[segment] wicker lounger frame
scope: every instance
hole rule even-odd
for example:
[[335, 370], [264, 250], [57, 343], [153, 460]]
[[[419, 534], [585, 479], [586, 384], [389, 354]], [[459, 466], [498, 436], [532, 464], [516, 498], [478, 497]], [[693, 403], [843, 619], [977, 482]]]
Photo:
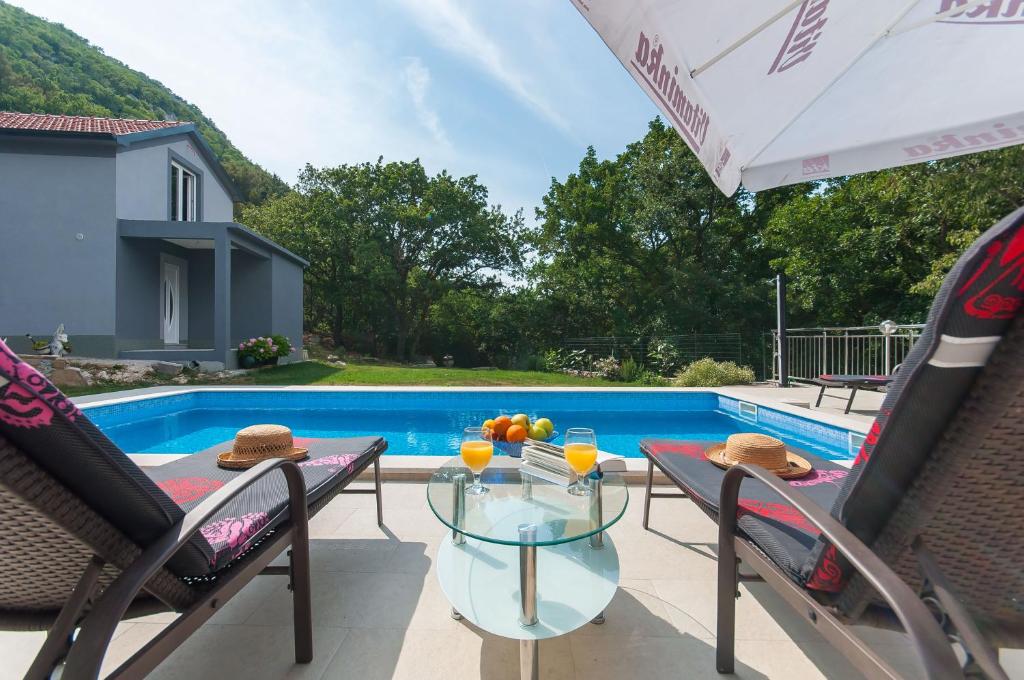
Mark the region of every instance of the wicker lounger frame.
[[[45, 680], [59, 669], [63, 680], [92, 680], [99, 677], [101, 666], [116, 626], [122, 619], [164, 611], [179, 612], [179, 616], [151, 641], [106, 677], [124, 679], [143, 678], [258, 574], [287, 575], [292, 593], [296, 663], [308, 663], [313, 659], [308, 520], [341, 492], [375, 494], [378, 525], [383, 525], [380, 460], [386, 444], [368, 456], [350, 476], [308, 507], [302, 473], [296, 463], [279, 459], [264, 461], [217, 490], [150, 546], [142, 550], [12, 444], [0, 436], [0, 527], [8, 541], [0, 555], [0, 573], [4, 574], [3, 588], [28, 590], [23, 599], [37, 598], [38, 607], [0, 610], [0, 629], [50, 631], [25, 677], [29, 680]], [[163, 566], [215, 512], [256, 481], [269, 474], [284, 474], [289, 493], [289, 516], [254, 547], [215, 574], [201, 578], [179, 578]], [[346, 489], [372, 463], [374, 470], [374, 488]], [[288, 547], [289, 566], [269, 566]]]

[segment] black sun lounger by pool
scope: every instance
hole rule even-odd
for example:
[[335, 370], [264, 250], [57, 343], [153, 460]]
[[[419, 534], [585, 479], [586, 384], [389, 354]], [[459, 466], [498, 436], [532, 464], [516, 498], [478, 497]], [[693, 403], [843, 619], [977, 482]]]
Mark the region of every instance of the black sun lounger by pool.
[[820, 407], [821, 402], [827, 388], [847, 388], [851, 390], [844, 413], [849, 413], [858, 390], [865, 389], [875, 391], [887, 388], [893, 381], [896, 376], [874, 375], [862, 375], [852, 374], [848, 375], [822, 374], [818, 378], [811, 380], [815, 384], [821, 387], [815, 407]]
[[[1008, 678], [997, 650], [1024, 646], [1024, 515], [1020, 511], [1024, 474], [1024, 228], [1023, 207], [978, 238], [948, 274], [932, 306], [926, 327], [903, 363], [855, 460], [849, 468], [795, 449], [815, 465], [812, 474], [787, 481], [756, 465], [741, 462], [725, 472], [705, 459], [706, 442], [647, 439], [639, 444], [649, 463], [643, 523], [648, 528], [651, 498], [689, 498], [719, 525], [718, 565], [717, 669], [722, 673], [734, 672], [736, 605], [740, 581], [763, 580], [869, 678], [903, 677], [859, 637], [857, 625], [904, 630], [928, 679]], [[683, 493], [652, 493], [653, 467], [660, 469]], [[965, 655], [955, 655], [954, 641]]]
[[[275, 457], [246, 470], [227, 470], [216, 466], [217, 447], [155, 468], [140, 468], [39, 372], [18, 358], [0, 340], [0, 536], [0, 630], [49, 630], [48, 635], [25, 678], [41, 680], [59, 675], [66, 680], [97, 679], [105, 653], [120, 620], [161, 611], [177, 612], [175, 620], [107, 677], [141, 679], [259, 574], [286, 575], [292, 595], [296, 663], [308, 663], [313, 659], [308, 520], [338, 493], [374, 493], [377, 497], [378, 524], [382, 523], [379, 459], [387, 444], [381, 437], [307, 440], [309, 456], [299, 463]], [[374, 490], [345, 488], [371, 465], [375, 474]], [[288, 566], [269, 564], [287, 550]]]

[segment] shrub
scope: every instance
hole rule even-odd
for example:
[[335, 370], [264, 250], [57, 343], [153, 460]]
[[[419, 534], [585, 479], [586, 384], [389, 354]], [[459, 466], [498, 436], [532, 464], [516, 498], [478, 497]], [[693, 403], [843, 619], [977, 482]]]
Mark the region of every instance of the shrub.
[[637, 363], [632, 357], [628, 357], [621, 362], [619, 371], [621, 379], [626, 382], [638, 382], [644, 374], [644, 369], [642, 365]]
[[617, 380], [621, 379], [620, 363], [613, 357], [609, 356], [595, 361], [593, 367], [594, 372], [598, 373], [603, 378], [609, 380]]
[[671, 383], [668, 379], [648, 371], [642, 371], [636, 382], [645, 386], [666, 386]]
[[562, 370], [564, 361], [563, 362], [562, 351], [559, 349], [548, 349], [543, 356], [544, 370], [555, 372]]
[[749, 384], [755, 381], [754, 371], [749, 367], [740, 366], [733, 362], [717, 362], [710, 357], [706, 357], [690, 364], [678, 373], [673, 381], [676, 386], [691, 387], [713, 387], [731, 385]]
[[578, 371], [587, 370], [590, 359], [585, 350], [551, 349], [545, 355], [545, 363], [548, 370], [557, 372]]
[[266, 362], [279, 357], [287, 356], [292, 350], [290, 342], [286, 337], [279, 335], [267, 337], [260, 336], [241, 342], [238, 347], [238, 357], [240, 361], [249, 355], [257, 362]]
[[676, 347], [667, 341], [661, 340], [656, 340], [648, 347], [647, 364], [648, 368], [657, 374], [663, 376], [671, 375], [679, 367], [680, 361], [679, 353]]
[[270, 337], [271, 341], [277, 349], [277, 357], [287, 357], [294, 349], [290, 341], [286, 336], [275, 334]]
[[546, 355], [537, 355], [531, 354], [526, 357], [525, 362], [525, 369], [531, 371], [547, 371], [549, 368]]

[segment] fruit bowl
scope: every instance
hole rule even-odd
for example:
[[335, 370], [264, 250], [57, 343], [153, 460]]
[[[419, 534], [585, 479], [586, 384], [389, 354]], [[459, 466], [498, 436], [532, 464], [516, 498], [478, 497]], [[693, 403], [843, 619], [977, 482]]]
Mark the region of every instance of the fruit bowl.
[[492, 441], [495, 448], [503, 452], [507, 455], [514, 458], [521, 458], [523, 449], [526, 444], [535, 441], [550, 442], [559, 436], [558, 432], [554, 431], [550, 436], [542, 440], [538, 440], [528, 439], [524, 441], [514, 442], [510, 442], [498, 440]]
[[538, 418], [533, 424], [526, 413], [518, 413], [513, 416], [501, 415], [484, 421], [482, 427], [485, 437], [491, 440], [496, 448], [510, 457], [521, 457], [524, 444], [528, 441], [538, 441], [549, 442], [559, 435], [554, 430], [554, 425], [549, 418]]

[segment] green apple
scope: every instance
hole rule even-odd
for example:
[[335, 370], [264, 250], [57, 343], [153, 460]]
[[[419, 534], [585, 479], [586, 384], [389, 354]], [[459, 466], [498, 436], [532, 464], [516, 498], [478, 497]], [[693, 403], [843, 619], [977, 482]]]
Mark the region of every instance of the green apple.
[[529, 428], [528, 435], [530, 439], [541, 441], [545, 440], [550, 436], [547, 430], [538, 424], [535, 424]]
[[519, 413], [512, 416], [511, 420], [513, 424], [521, 425], [525, 429], [529, 430], [530, 425], [529, 417], [523, 413]]
[[546, 431], [549, 437], [553, 432], [554, 426], [551, 420], [547, 418], [541, 418], [534, 422], [535, 426], [543, 427]]

